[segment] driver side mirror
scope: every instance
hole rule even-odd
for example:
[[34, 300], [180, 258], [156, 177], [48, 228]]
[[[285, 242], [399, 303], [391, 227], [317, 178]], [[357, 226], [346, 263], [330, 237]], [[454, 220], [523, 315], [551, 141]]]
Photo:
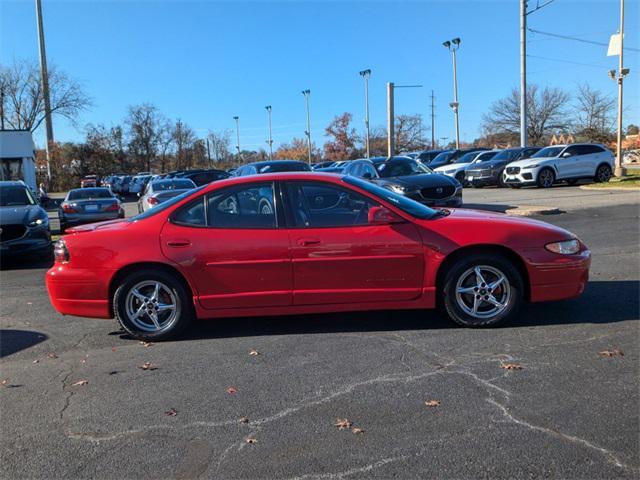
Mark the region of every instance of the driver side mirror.
[[368, 214], [368, 225], [386, 225], [404, 222], [403, 218], [393, 212], [387, 208], [382, 206], [374, 206], [369, 209]]
[[561, 157], [563, 158], [567, 158], [573, 155], [569, 152], [566, 151], [562, 153]]

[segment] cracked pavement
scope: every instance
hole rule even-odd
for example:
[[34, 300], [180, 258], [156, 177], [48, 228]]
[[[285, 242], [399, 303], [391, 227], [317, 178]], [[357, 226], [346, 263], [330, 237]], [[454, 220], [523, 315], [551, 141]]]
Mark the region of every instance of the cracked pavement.
[[[640, 475], [639, 408], [639, 298], [638, 202], [572, 211], [543, 219], [575, 232], [591, 247], [594, 257], [591, 282], [583, 297], [570, 301], [525, 306], [517, 322], [500, 329], [472, 330], [455, 327], [435, 312], [408, 311], [221, 320], [199, 323], [180, 340], [144, 346], [117, 331], [115, 322], [62, 317], [51, 309], [43, 283], [44, 266], [5, 265], [0, 273], [1, 379], [8, 379], [0, 390], [1, 478], [177, 478], [280, 478], [303, 479], [383, 478], [636, 478]], [[335, 428], [337, 418], [348, 418], [363, 434]], [[603, 357], [598, 351], [620, 349], [624, 356]], [[138, 368], [146, 361], [157, 365], [157, 371]], [[523, 366], [521, 370], [502, 369], [507, 362]], [[440, 400], [439, 407], [427, 408], [425, 400]], [[164, 414], [173, 407], [176, 416]]]

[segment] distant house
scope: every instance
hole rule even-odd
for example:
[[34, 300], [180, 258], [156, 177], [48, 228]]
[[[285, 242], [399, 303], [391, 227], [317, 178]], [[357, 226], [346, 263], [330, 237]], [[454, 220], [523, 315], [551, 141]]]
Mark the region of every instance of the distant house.
[[0, 180], [22, 180], [35, 192], [37, 188], [36, 184], [35, 153], [35, 147], [31, 132], [27, 130], [0, 130]]

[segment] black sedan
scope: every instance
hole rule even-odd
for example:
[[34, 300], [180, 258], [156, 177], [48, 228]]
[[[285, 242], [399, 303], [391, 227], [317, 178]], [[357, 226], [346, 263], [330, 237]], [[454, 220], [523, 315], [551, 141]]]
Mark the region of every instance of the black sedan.
[[406, 196], [418, 202], [429, 206], [450, 207], [460, 207], [462, 203], [462, 185], [455, 179], [444, 175], [435, 173], [420, 162], [409, 157], [395, 156], [390, 158], [382, 157], [371, 158], [371, 162], [375, 168], [376, 177], [372, 177], [371, 170], [363, 167], [361, 174], [357, 175], [363, 178], [367, 178], [381, 186]]
[[51, 255], [51, 241], [48, 215], [25, 184], [19, 181], [0, 181], [0, 254], [4, 255], [28, 253], [35, 253], [45, 256]]
[[524, 148], [518, 147], [502, 150], [491, 159], [469, 167], [465, 172], [465, 184], [478, 188], [495, 185], [499, 187], [504, 187], [502, 174], [507, 164], [519, 160], [529, 158], [542, 147], [526, 147]]

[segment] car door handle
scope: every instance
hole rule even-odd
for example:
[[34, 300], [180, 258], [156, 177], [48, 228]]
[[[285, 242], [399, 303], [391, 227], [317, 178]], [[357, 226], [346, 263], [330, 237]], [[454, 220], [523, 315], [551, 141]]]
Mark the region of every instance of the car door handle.
[[316, 238], [302, 238], [297, 240], [298, 245], [301, 246], [307, 246], [320, 244], [320, 240]]
[[167, 241], [167, 245], [170, 247], [178, 248], [183, 247], [187, 247], [191, 245], [191, 243], [189, 240], [177, 239], [175, 240], [171, 240]]

